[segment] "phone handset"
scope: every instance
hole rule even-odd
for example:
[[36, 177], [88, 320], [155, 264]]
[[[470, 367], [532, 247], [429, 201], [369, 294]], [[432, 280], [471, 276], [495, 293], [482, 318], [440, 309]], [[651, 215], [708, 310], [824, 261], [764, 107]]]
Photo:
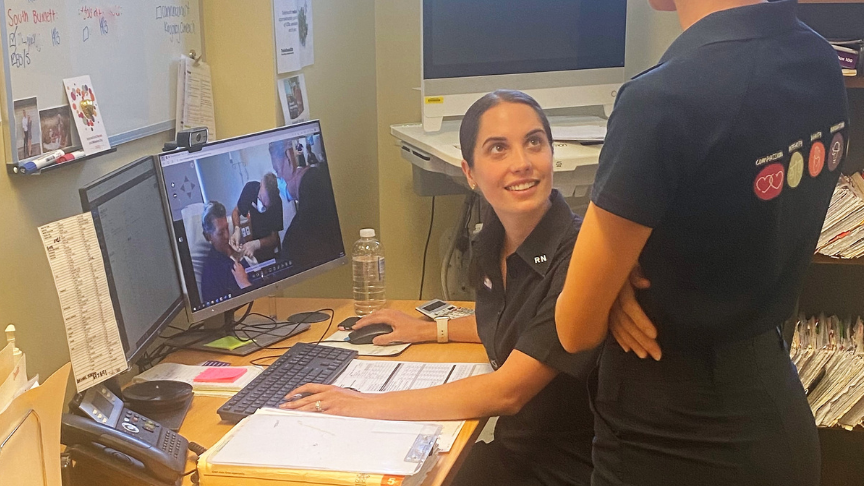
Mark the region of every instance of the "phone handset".
[[70, 414], [64, 414], [62, 419], [61, 436], [61, 442], [68, 445], [75, 444], [97, 443], [127, 455], [141, 462], [152, 476], [167, 482], [173, 482], [184, 473], [185, 461], [185, 454], [182, 461], [177, 460], [165, 452], [153, 446], [142, 440], [96, 422], [87, 418]]
[[138, 462], [153, 477], [165, 480], [170, 483], [178, 482], [185, 469], [189, 441], [158, 423], [125, 407], [124, 402], [101, 383], [76, 396], [70, 405], [70, 410], [76, 415], [63, 415], [61, 438], [63, 443], [67, 445], [80, 444], [84, 445], [93, 444], [104, 446]]

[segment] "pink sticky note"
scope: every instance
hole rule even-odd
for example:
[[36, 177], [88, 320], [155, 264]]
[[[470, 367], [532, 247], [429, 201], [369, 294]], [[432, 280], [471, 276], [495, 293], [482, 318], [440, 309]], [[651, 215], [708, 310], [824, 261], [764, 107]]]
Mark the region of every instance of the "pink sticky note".
[[208, 382], [212, 383], [216, 382], [221, 383], [233, 383], [247, 372], [247, 370], [243, 368], [225, 367], [210, 367], [195, 377], [194, 382]]

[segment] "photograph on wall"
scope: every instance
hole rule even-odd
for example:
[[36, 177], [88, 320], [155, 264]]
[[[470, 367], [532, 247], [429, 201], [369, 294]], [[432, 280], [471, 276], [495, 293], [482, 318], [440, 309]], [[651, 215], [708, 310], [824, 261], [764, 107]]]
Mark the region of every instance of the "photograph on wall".
[[45, 152], [50, 152], [58, 149], [68, 153], [81, 146], [80, 140], [72, 118], [72, 113], [71, 108], [67, 105], [51, 108], [39, 111], [39, 116], [41, 132], [42, 150]]
[[41, 132], [39, 120], [39, 113], [36, 97], [13, 101], [14, 110], [16, 137], [16, 145], [18, 160], [24, 160], [42, 154], [41, 136]]
[[298, 75], [278, 80], [278, 85], [279, 93], [286, 125], [289, 125], [310, 120], [309, 105], [304, 74]]

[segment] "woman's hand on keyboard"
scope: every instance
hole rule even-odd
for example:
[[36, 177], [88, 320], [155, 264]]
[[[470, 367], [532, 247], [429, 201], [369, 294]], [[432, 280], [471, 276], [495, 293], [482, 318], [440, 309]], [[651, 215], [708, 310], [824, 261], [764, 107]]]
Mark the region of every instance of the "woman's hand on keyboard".
[[370, 403], [374, 397], [370, 395], [361, 393], [351, 389], [338, 387], [332, 385], [306, 384], [290, 392], [286, 398], [304, 394], [304, 397], [282, 403], [279, 407], [283, 409], [311, 412], [317, 412], [338, 415], [361, 417], [369, 417]]
[[412, 317], [400, 311], [389, 309], [380, 309], [358, 320], [353, 327], [353, 331], [369, 325], [379, 323], [388, 325], [393, 328], [392, 332], [375, 338], [373, 343], [377, 345], [386, 345], [392, 343], [405, 343], [436, 342], [436, 322]]

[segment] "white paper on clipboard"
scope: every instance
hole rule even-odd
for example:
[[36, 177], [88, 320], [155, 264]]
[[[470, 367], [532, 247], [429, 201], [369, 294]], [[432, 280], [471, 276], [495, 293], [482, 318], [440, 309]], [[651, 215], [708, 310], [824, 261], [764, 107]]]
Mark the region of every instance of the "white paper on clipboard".
[[[273, 409], [262, 409], [243, 420], [232, 430], [230, 439], [210, 458], [210, 464], [332, 471], [347, 471], [370, 474], [411, 476], [421, 469], [441, 430], [441, 426], [436, 424], [362, 419]], [[350, 447], [351, 453], [346, 455], [346, 444], [364, 444], [364, 447]]]

